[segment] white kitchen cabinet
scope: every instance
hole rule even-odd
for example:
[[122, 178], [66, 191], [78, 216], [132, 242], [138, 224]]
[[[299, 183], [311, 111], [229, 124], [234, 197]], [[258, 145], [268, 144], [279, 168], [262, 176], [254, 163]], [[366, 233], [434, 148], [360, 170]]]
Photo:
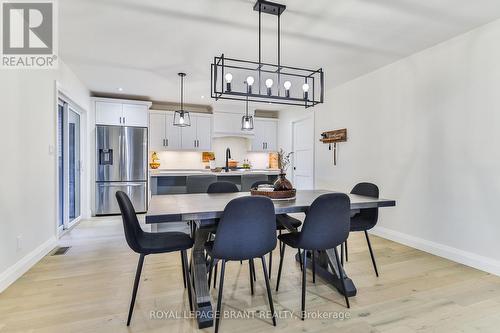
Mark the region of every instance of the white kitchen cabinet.
[[212, 117], [206, 117], [198, 116], [197, 119], [197, 131], [196, 129], [197, 134], [196, 139], [197, 137], [197, 148], [200, 150], [206, 151], [211, 149], [212, 127]]
[[141, 104], [126, 104], [122, 104], [123, 118], [123, 126], [145, 127], [149, 126], [148, 125], [148, 106]]
[[212, 128], [212, 119], [210, 115], [197, 115], [190, 112], [191, 126], [179, 127], [173, 125], [174, 113], [169, 111], [159, 111], [151, 110], [149, 117], [149, 146], [151, 151], [180, 150], [192, 150], [209, 151], [211, 148]]
[[176, 150], [181, 149], [181, 130], [179, 127], [173, 126], [173, 112], [157, 111], [151, 111], [149, 117], [149, 150], [153, 151]]
[[277, 151], [277, 121], [273, 119], [254, 118], [254, 137], [252, 141], [252, 151], [259, 151], [268, 152]]
[[96, 124], [101, 125], [127, 126], [138, 127], [148, 127], [148, 110], [151, 105], [151, 102], [145, 102], [125, 100], [102, 98], [95, 98], [95, 102]]
[[191, 126], [187, 126], [182, 128], [181, 132], [182, 138], [182, 150], [200, 150], [205, 151], [211, 149], [212, 129], [212, 117], [207, 115], [197, 115], [190, 112]]
[[96, 115], [96, 124], [103, 125], [111, 125], [122, 126], [122, 104], [120, 103], [107, 102], [97, 101], [95, 105]]
[[[214, 114], [214, 136], [232, 136], [234, 135], [239, 136], [253, 136], [254, 132], [253, 130], [248, 131], [241, 129], [241, 122], [243, 113], [218, 112]], [[253, 113], [249, 114], [253, 116]]]

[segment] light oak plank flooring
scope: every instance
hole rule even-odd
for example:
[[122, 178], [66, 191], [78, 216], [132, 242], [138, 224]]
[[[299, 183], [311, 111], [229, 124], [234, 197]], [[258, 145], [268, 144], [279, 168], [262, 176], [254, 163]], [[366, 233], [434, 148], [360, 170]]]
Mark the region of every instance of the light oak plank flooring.
[[[21, 278], [0, 295], [0, 332], [199, 332], [193, 319], [151, 319], [151, 311], [165, 311], [170, 315], [188, 310], [187, 293], [182, 284], [180, 254], [151, 255], [146, 258], [132, 324], [128, 329], [125, 324], [138, 256], [129, 249], [125, 241], [120, 218], [100, 218], [82, 222], [61, 239], [61, 245], [72, 246], [66, 255], [45, 257]], [[302, 321], [295, 317], [278, 319], [278, 327], [273, 327], [269, 319], [222, 319], [220, 332], [288, 332], [387, 332], [394, 333], [417, 332], [500, 332], [500, 278], [375, 236], [371, 237], [381, 277], [375, 278], [363, 233], [353, 233], [349, 239], [349, 260], [345, 269], [358, 287], [358, 295], [351, 298], [351, 309], [346, 309], [343, 297], [318, 277], [315, 285], [308, 274], [306, 310], [310, 313], [325, 312], [331, 315], [346, 315], [348, 319], [309, 319]], [[223, 309], [227, 311], [266, 311], [268, 307], [260, 262], [256, 264], [257, 278], [254, 297], [250, 296], [248, 265], [236, 262], [227, 264], [223, 303]], [[293, 257], [294, 251], [287, 247], [280, 291], [273, 293], [276, 308], [285, 317], [285, 311], [298, 313], [300, 309], [301, 285], [301, 272]], [[275, 250], [271, 286], [275, 287], [279, 254]], [[217, 297], [216, 289], [212, 289], [213, 299]], [[213, 332], [213, 327], [202, 331]]]

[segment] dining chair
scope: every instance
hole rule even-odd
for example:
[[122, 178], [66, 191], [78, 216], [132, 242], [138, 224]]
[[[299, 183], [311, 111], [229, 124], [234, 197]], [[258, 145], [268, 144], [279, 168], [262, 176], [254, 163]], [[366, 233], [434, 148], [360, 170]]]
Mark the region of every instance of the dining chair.
[[[294, 218], [287, 214], [277, 214], [276, 217], [276, 228], [280, 236], [284, 230], [289, 230], [296, 231], [303, 224], [299, 219]], [[256, 188], [260, 185], [273, 185], [273, 183], [268, 180], [263, 180], [255, 182], [251, 186], [251, 188]], [[273, 255], [272, 250], [269, 254], [269, 277], [271, 280], [272, 270], [272, 263]], [[279, 242], [280, 258], [282, 255], [281, 250], [282, 248], [282, 244], [280, 240]], [[298, 249], [299, 257], [301, 259], [300, 251]], [[302, 267], [302, 258], [299, 265]]]
[[[368, 208], [364, 209], [360, 209], [360, 212], [351, 217], [350, 232], [356, 232], [363, 231], [366, 239], [374, 270], [377, 278], [379, 275], [374, 254], [368, 234], [368, 230], [372, 229], [377, 224], [378, 218], [378, 208]], [[362, 182], [355, 185], [351, 192], [353, 194], [377, 198], [379, 197], [379, 188], [373, 183]], [[341, 248], [341, 260], [343, 263], [344, 253], [345, 248], [346, 262], [348, 259], [347, 240]]]
[[216, 259], [222, 261], [219, 285], [217, 304], [215, 328], [215, 333], [218, 332], [220, 321], [225, 269], [227, 261], [234, 261], [251, 260], [260, 258], [264, 275], [268, 299], [271, 312], [273, 325], [276, 326], [276, 318], [264, 255], [268, 253], [275, 248], [277, 240], [274, 222], [275, 218], [274, 205], [270, 199], [262, 196], [247, 196], [231, 200], [226, 206], [218, 226], [217, 235], [214, 241], [207, 243], [206, 248], [212, 262]]
[[191, 194], [194, 193], [207, 193], [208, 188], [211, 184], [216, 182], [217, 180], [217, 176], [215, 175], [190, 175], [186, 177], [186, 191]]
[[282, 269], [286, 245], [293, 248], [302, 249], [302, 286], [301, 319], [304, 320], [305, 312], [305, 306], [307, 253], [309, 251], [311, 255], [313, 270], [314, 270], [316, 252], [329, 249], [333, 249], [335, 256], [347, 306], [350, 307], [348, 298], [346, 295], [346, 290], [343, 272], [336, 247], [344, 242], [347, 238], [349, 233], [350, 217], [350, 199], [346, 194], [340, 193], [328, 193], [320, 196], [312, 203], [304, 221], [301, 231], [292, 233], [283, 234], [278, 237], [283, 243], [282, 255], [280, 259], [276, 288], [278, 292]]
[[146, 255], [165, 253], [180, 251], [183, 271], [183, 278], [187, 286], [190, 310], [193, 311], [191, 284], [189, 279], [187, 254], [187, 250], [193, 247], [193, 241], [187, 234], [180, 232], [168, 232], [152, 233], [143, 231], [139, 224], [135, 210], [127, 194], [122, 191], [117, 191], [116, 196], [121, 212], [125, 236], [127, 243], [132, 250], [140, 255], [136, 272], [132, 295], [127, 322], [127, 326], [130, 325], [144, 261]]

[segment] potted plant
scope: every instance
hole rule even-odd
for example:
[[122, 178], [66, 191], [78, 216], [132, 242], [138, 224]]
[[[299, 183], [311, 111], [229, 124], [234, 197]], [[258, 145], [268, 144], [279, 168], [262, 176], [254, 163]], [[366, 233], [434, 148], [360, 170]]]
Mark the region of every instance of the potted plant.
[[274, 182], [274, 191], [286, 191], [294, 189], [291, 183], [286, 177], [286, 172], [290, 164], [290, 158], [293, 152], [287, 153], [281, 148], [278, 153], [278, 165], [280, 172], [278, 179]]

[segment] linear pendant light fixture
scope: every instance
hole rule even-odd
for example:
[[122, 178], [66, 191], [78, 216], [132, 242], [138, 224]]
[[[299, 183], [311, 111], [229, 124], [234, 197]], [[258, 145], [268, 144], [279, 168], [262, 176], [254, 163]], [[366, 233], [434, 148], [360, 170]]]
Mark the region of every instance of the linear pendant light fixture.
[[183, 102], [184, 82], [184, 77], [187, 75], [184, 73], [178, 73], [181, 82], [180, 85], [180, 110], [176, 110], [174, 113], [174, 120], [173, 125], [175, 126], [182, 127], [191, 126], [190, 116], [189, 112], [184, 110]]
[[[302, 68], [285, 66], [281, 65], [281, 34], [280, 19], [281, 15], [286, 9], [285, 5], [263, 0], [257, 0], [253, 9], [259, 13], [258, 49], [259, 53], [258, 61], [249, 61], [225, 57], [224, 54], [215, 57], [211, 67], [211, 97], [217, 100], [222, 99], [247, 101], [278, 104], [303, 106], [307, 108], [324, 102], [324, 73], [322, 69], [313, 70]], [[263, 13], [277, 16], [277, 64], [266, 63], [262, 62], [261, 37], [261, 17]], [[241, 82], [245, 84], [236, 86], [234, 82]]]

